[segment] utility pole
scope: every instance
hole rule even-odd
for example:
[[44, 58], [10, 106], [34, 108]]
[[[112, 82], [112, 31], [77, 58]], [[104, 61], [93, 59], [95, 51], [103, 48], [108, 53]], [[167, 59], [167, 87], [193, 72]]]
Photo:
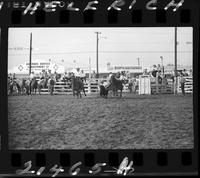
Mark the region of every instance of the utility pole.
[[162, 70], [162, 74], [164, 77], [164, 71], [163, 60], [163, 56], [160, 56], [161, 60]]
[[89, 57], [89, 76], [88, 89], [88, 93], [91, 93], [91, 59]]
[[30, 35], [30, 47], [29, 60], [29, 76], [31, 74], [31, 70], [32, 56], [32, 32]]
[[175, 67], [174, 71], [175, 77], [175, 91], [174, 91], [176, 95], [177, 93], [178, 82], [177, 79], [177, 27], [175, 27], [175, 50], [174, 48], [175, 52], [174, 50], [175, 54], [174, 58], [175, 57], [174, 59], [176, 60], [174, 61], [175, 63]]
[[99, 64], [98, 57], [98, 53], [99, 39], [99, 34], [101, 34], [101, 32], [95, 32], [96, 34], [96, 70], [97, 74], [96, 72], [96, 77], [99, 78], [99, 65], [98, 62]]
[[140, 58], [137, 58], [138, 62], [138, 66], [140, 66]]

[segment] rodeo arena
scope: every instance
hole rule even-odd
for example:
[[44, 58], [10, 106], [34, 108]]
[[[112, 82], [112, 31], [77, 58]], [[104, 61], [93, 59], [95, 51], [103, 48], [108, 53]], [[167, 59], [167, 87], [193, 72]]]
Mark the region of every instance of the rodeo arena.
[[166, 66], [154, 65], [148, 70], [139, 65], [133, 66], [117, 66], [107, 63], [106, 70], [100, 71], [98, 77], [95, 70], [89, 67], [84, 69], [77, 67], [67, 69], [63, 66], [50, 61], [34, 61], [31, 65], [31, 71], [29, 75], [29, 63], [22, 64], [13, 68], [8, 75], [9, 136], [10, 140], [9, 145], [10, 149], [128, 149], [139, 148], [137, 149], [149, 148], [157, 149], [164, 148], [193, 148], [193, 108], [192, 104], [193, 82], [192, 69], [185, 66], [177, 66], [177, 84], [174, 74], [174, 66], [170, 64]]

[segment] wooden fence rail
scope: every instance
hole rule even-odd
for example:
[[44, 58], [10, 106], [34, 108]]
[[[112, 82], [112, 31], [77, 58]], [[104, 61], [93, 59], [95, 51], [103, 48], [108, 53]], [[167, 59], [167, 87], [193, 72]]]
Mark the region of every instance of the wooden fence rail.
[[[151, 86], [151, 94], [159, 93], [166, 94], [170, 94], [174, 93], [174, 83], [172, 79], [168, 79], [168, 85], [158, 84], [152, 83]], [[106, 80], [107, 79], [99, 78], [97, 79], [95, 79], [87, 80], [84, 86], [87, 93], [95, 93], [99, 92], [99, 85], [102, 80]], [[59, 94], [72, 94], [72, 90], [70, 87], [69, 83], [66, 84], [65, 82], [56, 82], [54, 93]], [[185, 89], [185, 93], [192, 93], [193, 91], [193, 77], [184, 77], [186, 78]], [[178, 90], [177, 88], [178, 93], [181, 93], [180, 80], [179, 76], [178, 79]], [[124, 87], [123, 92], [129, 92], [128, 85], [129, 84], [125, 84]], [[42, 93], [44, 94], [48, 93], [48, 89], [42, 89]], [[138, 93], [138, 90], [135, 92]]]
[[[168, 85], [158, 84], [155, 83], [155, 80], [151, 80], [151, 94], [170, 94], [174, 93], [174, 81], [173, 83], [172, 79], [168, 79]], [[85, 88], [86, 93], [90, 94], [99, 92], [99, 86], [102, 80], [106, 81], [106, 79], [100, 78], [96, 79], [91, 79], [90, 81], [88, 78], [84, 86]], [[57, 94], [72, 94], [72, 90], [70, 86], [70, 83], [59, 81], [54, 85], [54, 93]], [[193, 77], [184, 77], [186, 78], [185, 89], [185, 93], [192, 93], [193, 91]], [[43, 88], [42, 90], [41, 88], [41, 94], [49, 94], [49, 93], [47, 88]], [[181, 93], [180, 80], [180, 78], [178, 78], [178, 85], [177, 92], [180, 93]], [[129, 92], [128, 84], [125, 84], [124, 87], [123, 92]], [[139, 93], [139, 89], [137, 87], [136, 93]]]

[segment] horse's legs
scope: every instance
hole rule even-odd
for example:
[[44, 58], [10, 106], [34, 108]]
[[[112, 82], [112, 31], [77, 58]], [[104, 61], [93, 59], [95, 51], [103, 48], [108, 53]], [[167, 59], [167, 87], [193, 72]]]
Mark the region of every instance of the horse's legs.
[[120, 90], [120, 99], [122, 96], [122, 90]]
[[116, 96], [118, 96], [118, 90], [116, 90]]
[[39, 96], [41, 91], [41, 86], [38, 86], [38, 90]]
[[21, 92], [19, 84], [16, 84], [18, 92], [18, 94]]
[[13, 92], [13, 85], [10, 85], [10, 93], [12, 96]]
[[54, 86], [51, 86], [51, 94], [53, 95], [54, 90]]
[[86, 97], [85, 89], [83, 86], [83, 92]]
[[31, 91], [32, 89], [31, 84], [30, 82], [29, 89], [29, 93], [31, 96]]
[[28, 96], [30, 94], [30, 90], [27, 86], [26, 92]]

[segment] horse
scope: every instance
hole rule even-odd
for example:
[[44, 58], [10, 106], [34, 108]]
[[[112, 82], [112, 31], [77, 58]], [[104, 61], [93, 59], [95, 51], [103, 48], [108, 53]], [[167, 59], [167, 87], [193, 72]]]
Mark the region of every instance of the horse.
[[11, 95], [13, 94], [13, 90], [16, 89], [17, 89], [17, 93], [20, 93], [21, 89], [19, 83], [15, 80], [9, 80], [8, 83], [8, 94], [12, 94]]
[[118, 96], [118, 90], [120, 90], [120, 97], [122, 97], [123, 83], [121, 80], [117, 80], [113, 74], [110, 79], [110, 81], [111, 83], [109, 88], [107, 89], [111, 89], [113, 92], [113, 96]]
[[81, 92], [82, 90], [84, 94], [86, 97], [85, 89], [84, 88], [84, 84], [80, 77], [78, 77], [72, 76], [71, 79], [71, 85], [73, 93], [73, 96], [77, 95], [77, 99], [80, 95], [80, 99], [82, 97]]
[[55, 82], [52, 78], [49, 78], [48, 81], [48, 85], [47, 83], [48, 87], [48, 92], [52, 95], [53, 95]]
[[27, 93], [25, 94], [29, 95], [30, 89], [30, 80], [29, 79], [25, 79], [23, 78], [21, 82], [20, 88], [21, 86], [21, 92], [22, 94]]
[[47, 78], [43, 78], [38, 81], [38, 86], [37, 84], [39, 94], [41, 94], [41, 89], [43, 88], [47, 88], [47, 84], [48, 82]]
[[30, 82], [30, 95], [32, 91], [35, 92], [35, 95], [38, 87], [38, 83], [36, 79], [36, 77], [34, 77]]

